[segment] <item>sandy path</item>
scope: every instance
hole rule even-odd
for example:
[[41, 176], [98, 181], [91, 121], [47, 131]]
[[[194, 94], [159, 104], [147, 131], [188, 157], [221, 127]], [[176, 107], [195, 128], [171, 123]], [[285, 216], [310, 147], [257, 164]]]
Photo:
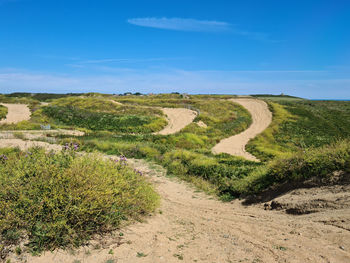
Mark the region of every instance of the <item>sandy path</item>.
[[31, 113], [27, 105], [23, 104], [9, 104], [1, 103], [1, 105], [3, 105], [8, 108], [8, 113], [6, 117], [6, 119], [0, 121], [0, 124], [6, 124], [17, 123], [21, 121], [27, 120], [31, 119], [30, 118]]
[[14, 130], [0, 131], [0, 139], [14, 139], [19, 137], [17, 136], [24, 136], [20, 138], [22, 139], [33, 140], [50, 136], [62, 135], [79, 136], [83, 136], [85, 133], [81, 131], [75, 130], [56, 129], [54, 130]]
[[[36, 257], [26, 254], [19, 256], [11, 255], [11, 262], [31, 262], [35, 263], [58, 262], [70, 263], [75, 262], [88, 263], [125, 262], [187, 262], [350, 262], [350, 230], [323, 223], [320, 219], [326, 215], [311, 215], [293, 216], [277, 211], [264, 211], [261, 205], [245, 207], [238, 200], [231, 203], [223, 203], [196, 191], [188, 185], [175, 179], [164, 177], [164, 171], [158, 166], [148, 164], [141, 160], [131, 160], [131, 164], [146, 173], [147, 177], [154, 183], [162, 199], [161, 206], [159, 212], [142, 223], [137, 223], [117, 231], [115, 237], [107, 236], [96, 247], [97, 241], [93, 241], [91, 245], [81, 248], [73, 253], [68, 251], [59, 250], [45, 253], [40, 257]], [[341, 212], [346, 217], [350, 217], [350, 208]], [[334, 212], [328, 211], [328, 219], [336, 218]]]
[[22, 150], [26, 150], [29, 148], [39, 146], [37, 147], [42, 147], [48, 150], [49, 151], [53, 150], [54, 151], [60, 151], [62, 148], [62, 146], [54, 144], [50, 144], [45, 142], [37, 141], [27, 141], [19, 139], [0, 139], [0, 148], [13, 148], [17, 147], [21, 149]]
[[249, 128], [241, 133], [222, 140], [216, 145], [214, 146], [212, 150], [214, 154], [223, 153], [227, 153], [232, 155], [241, 156], [249, 160], [258, 161], [256, 157], [245, 151], [245, 147], [249, 140], [253, 138], [259, 134], [267, 128], [270, 124], [272, 120], [272, 114], [269, 110], [267, 105], [264, 101], [260, 100], [247, 98], [248, 99], [232, 99], [230, 100], [241, 105], [249, 111], [252, 116], [252, 123]]
[[155, 134], [166, 135], [173, 134], [179, 131], [184, 128], [188, 125], [193, 122], [194, 118], [197, 116], [197, 112], [194, 111], [189, 109], [181, 108], [160, 108], [167, 116], [168, 121], [168, 125], [162, 130], [158, 132], [154, 133]]

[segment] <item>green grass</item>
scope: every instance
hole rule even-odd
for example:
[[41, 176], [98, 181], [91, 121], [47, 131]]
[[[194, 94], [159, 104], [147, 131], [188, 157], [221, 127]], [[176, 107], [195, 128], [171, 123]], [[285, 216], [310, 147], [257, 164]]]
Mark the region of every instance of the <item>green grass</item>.
[[128, 133], [149, 133], [157, 131], [166, 125], [166, 122], [164, 118], [160, 118], [141, 115], [118, 115], [111, 113], [91, 111], [82, 110], [77, 108], [71, 107], [51, 106], [47, 106], [42, 109], [43, 114], [55, 120], [56, 124], [65, 126], [85, 128], [93, 131], [100, 130]]
[[289, 157], [285, 158], [276, 159], [245, 177], [231, 182], [230, 191], [231, 195], [235, 196], [239, 196], [259, 193], [273, 186], [278, 186], [284, 183], [303, 182], [313, 177], [321, 181], [330, 182], [340, 180], [334, 172], [342, 171], [348, 182], [350, 169], [350, 140], [343, 140], [338, 142], [327, 145], [317, 148], [311, 148], [304, 151], [300, 151], [293, 154]]
[[[273, 122], [264, 132], [248, 143], [247, 150], [260, 159], [261, 163], [252, 162], [224, 154], [212, 155], [211, 148], [222, 139], [236, 134], [246, 129], [251, 123], [251, 116], [243, 107], [227, 100], [236, 96], [228, 95], [202, 95], [160, 94], [148, 96], [113, 96], [93, 93], [82, 96], [71, 96], [52, 99], [49, 107], [42, 107], [33, 112], [31, 121], [17, 124], [16, 127], [24, 126], [33, 127], [39, 123], [51, 123], [53, 127], [83, 128], [89, 131], [87, 135], [73, 139], [81, 145], [81, 149], [88, 152], [97, 150], [101, 152], [151, 160], [167, 168], [169, 174], [190, 182], [207, 192], [217, 194], [224, 200], [259, 191], [271, 186], [272, 182], [253, 185], [255, 179], [265, 176], [275, 161], [293, 159], [296, 153], [302, 155], [309, 151], [327, 146], [350, 137], [350, 102], [312, 101], [286, 95], [252, 95], [256, 97], [266, 100], [273, 115]], [[166, 136], [149, 134], [150, 132], [158, 130], [165, 126], [163, 113], [157, 107], [181, 107], [195, 110], [198, 114], [194, 121], [203, 121], [207, 128], [200, 127], [195, 123], [190, 124], [178, 133]], [[61, 143], [70, 142], [68, 138], [62, 135]], [[122, 103], [122, 105], [115, 104], [112, 100]]]
[[130, 219], [140, 219], [143, 215], [153, 211], [158, 206], [159, 198], [151, 186], [142, 175], [137, 173], [122, 162], [117, 162], [110, 160], [105, 160], [96, 155], [79, 156], [70, 150], [57, 153], [45, 153], [41, 148], [34, 148], [25, 153], [17, 150], [3, 150], [4, 155], [0, 155], [0, 243], [2, 247], [20, 242], [22, 238], [27, 238], [26, 242], [31, 251], [37, 253], [43, 250], [61, 247], [74, 247], [84, 244], [92, 235], [116, 229], [122, 221]]
[[0, 120], [4, 119], [5, 117], [6, 119], [6, 116], [8, 112], [8, 111], [7, 107], [6, 107], [2, 105], [0, 105]]
[[261, 134], [249, 142], [247, 149], [259, 158], [263, 160], [267, 160], [277, 157], [283, 157], [296, 151], [303, 150], [313, 147], [319, 147], [330, 144], [336, 141], [343, 139], [350, 138], [350, 102], [328, 101], [285, 101], [277, 103], [273, 102], [269, 102], [270, 108], [273, 113], [273, 120], [271, 125]]

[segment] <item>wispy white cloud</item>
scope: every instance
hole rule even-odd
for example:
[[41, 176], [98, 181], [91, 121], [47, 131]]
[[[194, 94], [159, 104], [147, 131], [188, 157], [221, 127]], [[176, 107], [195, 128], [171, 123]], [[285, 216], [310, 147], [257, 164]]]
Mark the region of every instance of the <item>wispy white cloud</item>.
[[126, 20], [131, 24], [144, 27], [149, 27], [153, 28], [173, 30], [184, 31], [210, 32], [215, 32], [226, 31], [231, 28], [231, 24], [224, 22], [218, 21], [200, 20], [188, 18], [168, 18], [164, 17], [160, 18], [152, 17], [148, 17], [144, 18], [133, 18]]
[[260, 41], [269, 42], [281, 42], [272, 39], [269, 34], [262, 32], [258, 32], [248, 31], [240, 29], [235, 25], [231, 24], [227, 22], [211, 20], [200, 20], [189, 18], [170, 18], [164, 17], [160, 18], [154, 17], [147, 17], [143, 18], [132, 18], [127, 20], [127, 22], [133, 25], [161, 29], [181, 31], [204, 32], [225, 32], [246, 37], [252, 39]]

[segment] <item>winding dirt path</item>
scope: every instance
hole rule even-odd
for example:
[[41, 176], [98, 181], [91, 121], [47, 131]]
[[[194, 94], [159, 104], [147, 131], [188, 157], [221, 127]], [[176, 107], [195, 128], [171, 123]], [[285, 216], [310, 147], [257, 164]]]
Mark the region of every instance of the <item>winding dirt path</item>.
[[173, 134], [179, 131], [184, 128], [188, 125], [193, 122], [193, 121], [197, 115], [197, 112], [189, 109], [183, 108], [158, 108], [160, 109], [166, 114], [168, 121], [168, 125], [162, 130], [158, 132], [154, 133], [155, 134], [166, 135]]
[[112, 235], [107, 235], [98, 240], [93, 240], [89, 246], [83, 247], [76, 251], [57, 250], [53, 252], [46, 252], [38, 258], [25, 253], [19, 255], [11, 254], [11, 262], [27, 262], [44, 263], [48, 262], [67, 263], [75, 262], [88, 263], [97, 263], [116, 262], [120, 263], [141, 262], [157, 263], [162, 262], [268, 262], [350, 262], [350, 226], [340, 228], [334, 225], [323, 223], [326, 217], [328, 221], [337, 220], [343, 221], [350, 216], [350, 209], [344, 209], [339, 214], [329, 211], [325, 214], [315, 214], [296, 216], [288, 215], [279, 211], [264, 211], [261, 205], [243, 206], [239, 200], [229, 203], [223, 203], [197, 191], [187, 184], [176, 179], [166, 177], [163, 169], [156, 165], [147, 163], [141, 160], [129, 160], [130, 164], [138, 169], [143, 171], [154, 184], [162, 199], [160, 210], [144, 222], [137, 223], [121, 229]]
[[0, 124], [8, 124], [17, 123], [25, 120], [29, 120], [30, 118], [31, 113], [27, 105], [23, 104], [8, 104], [2, 103], [0, 104], [8, 108], [8, 113], [5, 119], [0, 121]]
[[212, 149], [213, 153], [217, 154], [222, 153], [227, 153], [233, 155], [240, 156], [253, 161], [259, 161], [256, 157], [246, 151], [245, 147], [250, 140], [265, 130], [270, 124], [272, 120], [272, 114], [269, 110], [267, 105], [264, 101], [255, 99], [247, 98], [242, 98], [240, 99], [232, 99], [230, 100], [241, 105], [247, 109], [250, 113], [252, 117], [252, 123], [249, 128], [242, 132], [238, 134], [222, 140], [216, 145]]

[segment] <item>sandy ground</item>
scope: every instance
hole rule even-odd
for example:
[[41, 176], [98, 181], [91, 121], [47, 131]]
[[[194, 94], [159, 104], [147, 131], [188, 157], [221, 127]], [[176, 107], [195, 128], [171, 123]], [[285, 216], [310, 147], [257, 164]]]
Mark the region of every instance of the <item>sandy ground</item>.
[[27, 120], [31, 119], [30, 118], [31, 113], [27, 105], [23, 104], [9, 104], [1, 103], [1, 105], [3, 105], [8, 108], [8, 113], [6, 117], [6, 119], [0, 121], [0, 124], [6, 124], [17, 123], [21, 121]]
[[0, 139], [13, 139], [17, 138], [21, 135], [21, 139], [33, 140], [41, 138], [45, 138], [57, 135], [62, 135], [79, 136], [83, 136], [85, 133], [81, 131], [73, 130], [58, 129], [56, 130], [20, 130], [4, 131], [0, 131]]
[[58, 151], [62, 149], [63, 148], [59, 145], [46, 143], [47, 142], [35, 141], [27, 141], [20, 139], [0, 139], [0, 148], [8, 148], [17, 147], [21, 149], [22, 150], [26, 150], [29, 148], [39, 146], [37, 147], [42, 147], [48, 150], [49, 151], [53, 150], [54, 151]]
[[214, 146], [212, 150], [214, 154], [223, 153], [227, 153], [232, 155], [241, 156], [249, 160], [258, 161], [256, 157], [245, 151], [245, 147], [249, 140], [253, 138], [259, 134], [263, 131], [268, 127], [272, 120], [272, 114], [269, 110], [267, 105], [264, 101], [255, 99], [245, 98], [239, 99], [232, 99], [230, 100], [241, 105], [249, 111], [252, 116], [252, 123], [249, 128], [241, 133], [222, 140], [216, 145]]
[[[149, 167], [144, 163], [139, 161], [133, 164], [138, 168], [142, 167], [156, 186], [162, 198], [162, 204], [160, 210], [155, 216], [148, 218], [146, 222], [138, 223], [124, 228], [116, 232], [114, 237], [108, 236], [99, 242], [95, 240], [93, 244], [72, 252], [63, 251], [47, 252], [40, 257], [26, 256], [27, 262], [75, 262], [108, 262], [181, 262], [350, 262], [350, 231], [325, 223], [320, 220], [324, 215], [317, 216], [313, 215], [298, 216], [288, 215], [279, 211], [265, 211], [260, 205], [245, 207], [238, 201], [230, 203], [223, 203], [210, 198], [202, 193], [197, 192], [189, 186], [174, 179], [169, 179], [154, 171], [155, 166]], [[343, 215], [350, 216], [349, 209]], [[11, 262], [16, 262], [17, 258], [13, 256]], [[328, 218], [332, 218], [332, 213], [328, 213]]]
[[168, 121], [168, 125], [162, 130], [158, 132], [154, 133], [155, 134], [167, 135], [176, 133], [188, 125], [193, 122], [194, 118], [197, 116], [197, 112], [188, 109], [182, 108], [160, 108], [167, 116]]
[[[340, 188], [334, 189], [337, 194], [332, 197], [332, 191], [322, 188], [299, 190], [299, 200], [317, 200], [326, 193], [333, 200], [343, 200], [344, 205], [330, 209], [324, 209], [312, 214], [294, 215], [287, 214], [284, 209], [269, 210], [270, 205], [261, 204], [245, 206], [238, 200], [230, 203], [223, 203], [196, 190], [187, 184], [176, 179], [164, 176], [164, 170], [159, 166], [140, 160], [131, 160], [131, 165], [143, 171], [156, 187], [162, 200], [160, 209], [153, 216], [146, 218], [145, 222], [137, 223], [123, 228], [111, 235], [107, 235], [101, 238], [95, 238], [89, 245], [74, 251], [57, 250], [53, 252], [46, 252], [38, 258], [25, 253], [19, 256], [10, 255], [11, 262], [31, 262], [35, 263], [58, 262], [104, 263], [111, 262], [186, 262], [350, 262], [350, 222], [349, 189], [345, 187], [343, 193], [339, 193]], [[297, 192], [291, 192], [282, 199], [289, 203], [293, 196], [298, 196]], [[281, 197], [278, 202], [283, 203]]]
[[203, 121], [199, 121], [195, 123], [200, 127], [205, 128], [207, 128], [207, 126]]

